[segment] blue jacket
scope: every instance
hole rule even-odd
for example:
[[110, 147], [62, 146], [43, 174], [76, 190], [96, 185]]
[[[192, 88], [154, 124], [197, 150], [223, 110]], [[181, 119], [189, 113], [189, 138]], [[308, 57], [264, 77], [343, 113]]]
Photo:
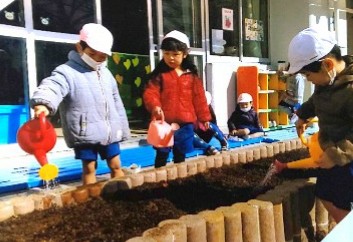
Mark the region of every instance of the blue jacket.
[[81, 58], [79, 54], [75, 51], [71, 51], [68, 56], [68, 61], [55, 69], [50, 76], [42, 80], [30, 101], [31, 107], [41, 104], [48, 107], [51, 115], [55, 114], [59, 108], [65, 141], [70, 148], [83, 144], [100, 144], [105, 145], [127, 139], [130, 135], [130, 131], [126, 112], [120, 96], [116, 81], [110, 71], [105, 66], [97, 71], [92, 70]]

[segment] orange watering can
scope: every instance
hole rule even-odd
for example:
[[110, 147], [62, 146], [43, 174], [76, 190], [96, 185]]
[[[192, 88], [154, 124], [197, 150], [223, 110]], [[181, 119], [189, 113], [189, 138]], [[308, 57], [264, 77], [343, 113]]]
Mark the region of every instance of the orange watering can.
[[39, 117], [32, 120], [28, 121], [24, 124], [20, 128], [17, 133], [17, 141], [20, 147], [26, 152], [30, 154], [33, 154], [41, 166], [39, 171], [39, 175], [42, 179], [46, 181], [54, 179], [58, 176], [58, 170], [57, 166], [48, 163], [46, 155], [55, 145], [57, 137], [54, 129], [51, 123], [45, 117], [44, 113], [41, 113]]
[[[311, 137], [309, 141], [308, 140], [304, 138], [304, 134], [301, 134], [299, 138], [300, 138], [302, 143], [306, 146], [308, 147], [310, 156], [309, 158], [299, 160], [287, 163], [281, 163], [280, 161], [276, 160], [274, 163], [275, 168], [278, 173], [282, 171], [284, 169], [300, 169], [313, 168], [317, 168], [318, 166], [317, 162], [315, 161], [319, 160], [320, 156], [323, 152], [319, 144], [318, 137], [318, 131], [311, 136]], [[317, 122], [317, 120], [312, 120], [308, 123], [313, 122]]]
[[160, 148], [170, 147], [173, 146], [174, 142], [174, 132], [180, 128], [178, 124], [174, 123], [171, 124], [171, 125], [164, 121], [164, 115], [162, 115], [162, 119], [157, 121], [154, 117], [149, 126], [149, 127], [147, 135], [147, 142], [155, 147]]

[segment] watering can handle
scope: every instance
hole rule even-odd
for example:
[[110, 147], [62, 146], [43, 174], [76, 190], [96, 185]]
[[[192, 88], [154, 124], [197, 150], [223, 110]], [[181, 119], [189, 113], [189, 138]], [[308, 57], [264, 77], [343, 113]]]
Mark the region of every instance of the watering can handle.
[[[164, 112], [161, 110], [161, 115], [160, 113], [161, 119], [161, 121], [164, 122], [165, 120]], [[155, 116], [153, 114], [152, 119], [152, 121], [156, 121], [157, 120]]]
[[46, 122], [47, 122], [46, 117], [44, 113], [45, 112], [41, 112], [39, 115], [39, 122], [41, 137], [42, 140], [45, 135], [46, 131], [46, 125], [47, 127]]
[[[304, 145], [308, 147], [308, 140], [304, 137], [304, 133], [302, 133], [299, 137], [301, 141]], [[318, 122], [318, 119], [314, 117], [314, 118], [309, 119], [309, 122], [306, 124], [315, 123], [313, 122]]]

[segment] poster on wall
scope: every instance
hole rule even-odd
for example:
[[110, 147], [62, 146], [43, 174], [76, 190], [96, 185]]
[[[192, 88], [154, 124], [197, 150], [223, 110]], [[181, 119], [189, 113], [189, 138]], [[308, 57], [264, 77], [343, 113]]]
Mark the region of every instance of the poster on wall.
[[259, 41], [264, 41], [264, 37], [263, 22], [260, 20], [245, 18], [245, 38], [246, 40]]
[[233, 23], [234, 25], [233, 16], [233, 11], [232, 9], [222, 8], [222, 29], [224, 30], [228, 30], [232, 31], [234, 30]]

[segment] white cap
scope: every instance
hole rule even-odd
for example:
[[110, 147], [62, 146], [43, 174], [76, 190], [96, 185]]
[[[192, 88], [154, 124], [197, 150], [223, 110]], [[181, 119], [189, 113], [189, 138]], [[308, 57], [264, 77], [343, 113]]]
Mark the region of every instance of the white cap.
[[183, 33], [179, 31], [175, 30], [174, 30], [170, 32], [164, 36], [163, 40], [167, 38], [173, 38], [185, 44], [186, 44], [187, 48], [190, 48], [190, 44], [189, 39], [186, 34]]
[[237, 102], [239, 103], [252, 102], [253, 100], [251, 95], [247, 93], [241, 93], [238, 97]]
[[97, 51], [104, 53], [108, 55], [111, 55], [111, 50], [113, 43], [113, 36], [109, 30], [103, 26], [99, 24], [93, 23], [88, 23], [83, 26], [80, 32], [80, 40], [81, 40], [87, 43], [89, 47]]
[[212, 100], [212, 96], [210, 92], [206, 91], [205, 92], [206, 99], [207, 101], [207, 105], [210, 105]]
[[290, 67], [288, 71], [291, 74], [300, 71], [303, 67], [316, 61], [327, 55], [332, 49], [336, 43], [336, 41], [332, 33], [326, 30], [320, 29], [317, 27], [312, 28], [308, 28], [298, 33], [291, 41], [289, 45], [288, 52], [288, 60], [290, 64]]

